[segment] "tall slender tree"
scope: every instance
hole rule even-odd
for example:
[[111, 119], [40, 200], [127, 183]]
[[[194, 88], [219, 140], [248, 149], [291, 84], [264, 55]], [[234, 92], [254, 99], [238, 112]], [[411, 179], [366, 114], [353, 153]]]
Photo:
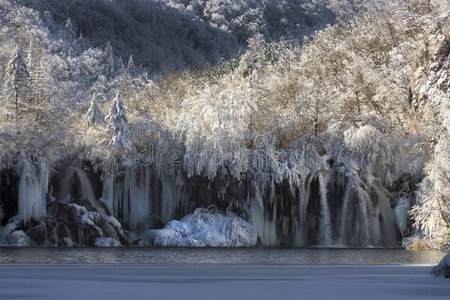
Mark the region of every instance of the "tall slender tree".
[[128, 60], [127, 69], [128, 73], [132, 76], [136, 75], [135, 74], [135, 67], [134, 60], [132, 55], [130, 55]]
[[124, 64], [122, 57], [119, 57], [118, 64], [119, 72], [118, 70], [119, 74], [125, 74], [127, 73], [127, 69]]
[[120, 92], [117, 92], [115, 99], [114, 99], [108, 115], [106, 118], [107, 120], [109, 129], [113, 135], [110, 144], [114, 149], [119, 150], [129, 150], [131, 147], [131, 143], [129, 139], [128, 132], [128, 124], [127, 111], [124, 103], [121, 96]]
[[115, 65], [113, 51], [111, 44], [108, 42], [105, 49], [106, 61], [106, 68], [107, 68], [106, 72], [107, 77], [112, 78], [115, 72]]
[[90, 106], [85, 116], [85, 122], [88, 127], [96, 127], [104, 122], [104, 116], [103, 112], [99, 106], [97, 101], [98, 95], [94, 94], [92, 97], [91, 101]]
[[[13, 99], [15, 106], [15, 117], [17, 134], [19, 133], [19, 102], [25, 102], [28, 98], [32, 90], [30, 80], [30, 74], [27, 67], [25, 60], [20, 49], [16, 47], [16, 51], [12, 54], [6, 70], [2, 91], [7, 101]], [[16, 137], [16, 143], [17, 141], [17, 136]]]

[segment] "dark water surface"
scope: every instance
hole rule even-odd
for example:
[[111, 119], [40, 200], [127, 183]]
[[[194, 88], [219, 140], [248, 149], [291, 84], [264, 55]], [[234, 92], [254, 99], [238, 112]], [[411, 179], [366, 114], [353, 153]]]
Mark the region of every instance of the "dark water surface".
[[336, 265], [347, 264], [356, 265], [360, 264], [369, 265], [379, 264], [386, 265], [436, 265], [446, 253], [434, 251], [407, 251], [403, 249], [372, 249], [318, 248], [285, 249], [271, 248], [29, 248], [1, 247], [0, 252], [0, 264], [132, 264], [261, 264], [288, 264], [311, 265]]

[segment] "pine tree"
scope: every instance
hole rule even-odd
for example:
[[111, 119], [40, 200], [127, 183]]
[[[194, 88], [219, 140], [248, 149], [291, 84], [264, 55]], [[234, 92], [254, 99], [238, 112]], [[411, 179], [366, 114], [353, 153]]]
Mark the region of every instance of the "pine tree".
[[107, 67], [106, 74], [109, 78], [113, 77], [115, 69], [114, 62], [113, 50], [111, 45], [110, 42], [108, 42], [105, 49], [106, 61], [106, 69]]
[[127, 66], [127, 70], [129, 74], [133, 76], [134, 74], [135, 76], [135, 67], [134, 60], [132, 55], [130, 55]]
[[110, 142], [110, 145], [117, 150], [123, 149], [128, 150], [131, 148], [131, 144], [128, 138], [128, 119], [126, 114], [127, 112], [121, 96], [119, 91], [116, 96], [113, 102], [108, 115], [106, 118], [108, 122], [108, 126], [113, 135], [113, 136]]
[[7, 67], [2, 90], [3, 96], [4, 94], [7, 100], [13, 99], [15, 104], [15, 111], [16, 127], [17, 133], [19, 130], [19, 126], [18, 122], [19, 118], [19, 101], [23, 102], [27, 100], [32, 90], [30, 80], [30, 74], [27, 67], [26, 63], [19, 48], [18, 47], [13, 55], [12, 55]]
[[28, 95], [31, 91], [30, 82], [30, 74], [27, 67], [26, 63], [19, 48], [18, 47], [13, 55], [12, 55], [7, 67], [4, 81], [3, 86], [3, 94], [9, 99], [13, 98], [18, 108], [18, 100], [25, 101]]
[[42, 61], [37, 59], [38, 56], [33, 40], [30, 40], [28, 49], [28, 53], [26, 61], [29, 73], [29, 82], [31, 87], [33, 91], [33, 94], [30, 101], [33, 100], [38, 107], [41, 101], [41, 90], [43, 83], [43, 66]]
[[119, 57], [118, 65], [119, 69], [119, 74], [125, 74], [127, 73], [127, 69], [126, 69], [124, 64], [123, 61], [122, 57]]
[[81, 49], [84, 49], [86, 46], [85, 40], [82, 32], [80, 32], [80, 34], [78, 38], [78, 42]]
[[104, 115], [101, 109], [98, 104], [97, 100], [98, 96], [97, 94], [94, 94], [91, 100], [90, 106], [85, 116], [85, 122], [88, 127], [94, 127], [94, 128], [104, 122]]
[[65, 27], [66, 30], [63, 33], [63, 37], [67, 42], [72, 43], [76, 37], [76, 30], [72, 21], [70, 17], [66, 20], [64, 28]]
[[29, 81], [32, 92], [29, 96], [29, 103], [34, 105], [31, 109], [35, 113], [36, 117], [36, 124], [42, 121], [42, 120], [48, 111], [43, 102], [45, 91], [46, 74], [42, 58], [36, 48], [32, 38], [29, 43], [28, 52], [26, 61], [30, 77], [29, 76]]

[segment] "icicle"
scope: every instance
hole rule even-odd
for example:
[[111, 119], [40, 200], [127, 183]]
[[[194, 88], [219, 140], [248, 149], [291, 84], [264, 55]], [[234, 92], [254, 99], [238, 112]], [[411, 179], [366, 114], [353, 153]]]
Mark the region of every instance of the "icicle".
[[103, 203], [105, 204], [109, 211], [109, 213], [114, 215], [114, 204], [113, 196], [114, 180], [114, 176], [112, 175], [108, 175], [103, 179], [103, 183], [102, 196], [99, 200]]
[[331, 228], [330, 213], [327, 198], [327, 189], [328, 177], [325, 173], [325, 176], [321, 173], [318, 174], [320, 193], [321, 217], [321, 231], [322, 239], [321, 243], [325, 245], [331, 245]]
[[276, 209], [276, 205], [274, 205], [274, 211], [270, 212], [273, 216], [271, 219], [266, 212], [264, 206], [260, 201], [258, 194], [260, 193], [260, 189], [253, 191], [253, 196], [248, 199], [250, 202], [250, 219], [257, 236], [261, 240], [262, 245], [267, 246], [279, 246], [279, 241], [277, 233], [277, 219], [276, 217], [277, 213]]
[[407, 227], [408, 215], [410, 205], [409, 204], [409, 199], [405, 198], [402, 198], [398, 200], [396, 205], [394, 209], [395, 219], [397, 227], [399, 230], [402, 236], [403, 237]]
[[309, 202], [310, 196], [310, 190], [312, 181], [314, 177], [312, 174], [304, 184], [299, 186], [299, 190], [297, 198], [298, 208], [298, 222], [296, 223], [295, 232], [294, 245], [300, 247], [306, 246], [307, 240], [307, 232], [308, 228], [307, 219], [307, 210]]
[[187, 210], [189, 206], [189, 197], [183, 194], [180, 186], [174, 182], [172, 178], [168, 176], [163, 176], [161, 179], [162, 184], [161, 203], [161, 218], [164, 223], [168, 222], [176, 218], [177, 209], [180, 208], [183, 215], [187, 214]]
[[25, 160], [21, 162], [23, 165], [19, 183], [18, 201], [19, 203], [19, 215], [20, 219], [26, 222], [31, 218], [40, 218], [46, 215], [46, 200], [48, 185], [48, 178], [49, 174], [47, 165], [43, 160], [39, 164], [39, 171], [28, 161]]
[[68, 197], [68, 196], [72, 196], [74, 186], [72, 185], [75, 183], [73, 181], [76, 177], [79, 181], [79, 185], [77, 192], [79, 192], [79, 196], [88, 200], [94, 205], [93, 200], [95, 200], [95, 196], [93, 190], [92, 185], [86, 173], [82, 168], [80, 161], [75, 161], [68, 167], [67, 167], [62, 178], [61, 184], [60, 199], [64, 199]]
[[36, 192], [38, 193], [33, 206], [33, 215], [36, 219], [46, 215], [46, 201], [48, 192], [49, 176], [49, 168], [47, 164], [44, 160], [39, 160], [39, 175], [37, 178], [38, 189]]
[[[150, 199], [150, 191], [149, 168], [147, 167], [143, 167], [136, 170], [130, 171], [132, 172], [129, 185], [130, 190], [129, 191], [130, 211], [129, 224], [131, 228], [136, 229], [139, 224], [144, 222], [149, 219], [150, 215], [151, 204]], [[141, 175], [138, 181], [137, 174]]]
[[348, 236], [347, 235], [349, 231], [348, 226], [348, 206], [350, 193], [352, 189], [352, 182], [349, 180], [346, 185], [346, 188], [343, 196], [342, 203], [342, 207], [340, 219], [340, 229], [338, 235], [339, 233], [339, 244], [341, 245], [345, 245], [347, 241]]
[[32, 214], [32, 210], [34, 199], [34, 192], [33, 187], [34, 187], [33, 183], [32, 169], [28, 162], [24, 161], [21, 175], [19, 185], [18, 201], [19, 207], [18, 207], [20, 219], [26, 222], [31, 218]]
[[113, 216], [121, 220], [122, 223], [127, 225], [132, 230], [137, 230], [140, 224], [144, 224], [149, 218], [151, 214], [151, 193], [150, 184], [151, 168], [147, 166], [134, 168], [130, 167], [125, 170], [124, 175], [122, 179], [116, 179], [111, 175], [106, 177], [103, 181], [103, 191], [101, 201], [106, 205]]
[[[380, 235], [378, 238], [381, 244], [381, 245], [393, 247], [398, 246], [398, 242], [396, 237], [395, 222], [392, 208], [391, 207], [390, 201], [383, 187], [380, 185], [378, 188], [377, 193], [379, 196], [378, 206], [379, 208], [379, 213], [381, 217], [376, 220], [380, 229]], [[404, 215], [405, 229], [408, 216], [409, 202], [406, 209], [405, 207]], [[383, 221], [381, 223], [380, 218]]]
[[[364, 190], [361, 186], [357, 186], [357, 191], [358, 195], [359, 205], [361, 216], [361, 217], [358, 224], [359, 233], [358, 231], [359, 236], [361, 239], [361, 245], [364, 246], [369, 246], [370, 244], [369, 233], [369, 226], [367, 210], [367, 205], [370, 200], [369, 196]], [[362, 230], [361, 232], [361, 228], [362, 226]]]

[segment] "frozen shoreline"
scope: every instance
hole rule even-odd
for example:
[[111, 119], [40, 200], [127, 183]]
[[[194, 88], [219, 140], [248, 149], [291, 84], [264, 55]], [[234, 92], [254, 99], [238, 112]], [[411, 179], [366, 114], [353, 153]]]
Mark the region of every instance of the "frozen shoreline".
[[259, 265], [239, 264], [233, 265], [211, 264], [209, 265], [88, 265], [37, 265], [33, 266], [17, 265], [2, 265], [0, 269], [0, 299], [168, 299], [291, 299], [375, 299], [426, 299], [450, 296], [450, 280], [442, 278], [434, 278], [429, 275], [431, 266], [380, 265]]

